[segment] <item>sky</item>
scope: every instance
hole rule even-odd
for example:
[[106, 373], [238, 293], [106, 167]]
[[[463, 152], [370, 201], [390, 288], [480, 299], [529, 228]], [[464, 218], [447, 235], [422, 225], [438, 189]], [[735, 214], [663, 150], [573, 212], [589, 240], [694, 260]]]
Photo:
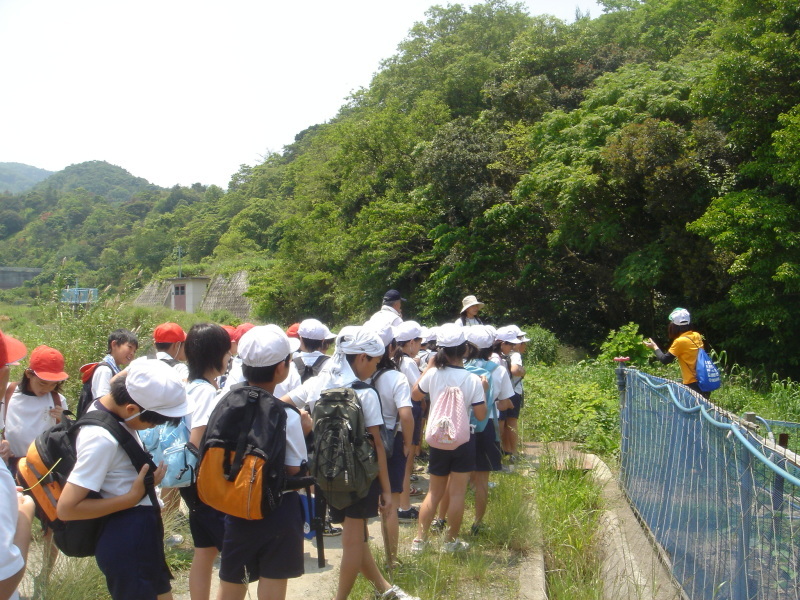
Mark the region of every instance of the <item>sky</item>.
[[[253, 0], [0, 0], [0, 69], [3, 85], [0, 95], [0, 162], [18, 162], [53, 171], [88, 160], [105, 160], [162, 187], [199, 183], [224, 187], [242, 164], [257, 165], [271, 152], [280, 152], [306, 127], [331, 120], [353, 91], [368, 87], [382, 60], [391, 57], [414, 23], [425, 20], [425, 12], [436, 0], [307, 0], [303, 2]], [[548, 13], [567, 21], [574, 20], [576, 8], [597, 18], [603, 11], [593, 0], [530, 0], [522, 3], [531, 15]]]

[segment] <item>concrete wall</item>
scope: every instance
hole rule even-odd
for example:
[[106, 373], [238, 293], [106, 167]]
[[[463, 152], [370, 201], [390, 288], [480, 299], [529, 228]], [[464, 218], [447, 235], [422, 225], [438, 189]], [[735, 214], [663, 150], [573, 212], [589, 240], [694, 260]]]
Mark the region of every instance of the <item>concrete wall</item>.
[[9, 289], [21, 286], [24, 282], [30, 280], [40, 273], [43, 269], [37, 268], [11, 267], [0, 267], [0, 289]]
[[174, 298], [172, 292], [175, 283], [180, 281], [186, 284], [186, 312], [200, 311], [210, 313], [217, 310], [226, 310], [240, 319], [247, 320], [250, 316], [251, 305], [249, 301], [244, 295], [248, 288], [248, 279], [247, 272], [241, 271], [229, 276], [217, 275], [209, 279], [189, 279], [181, 280], [173, 279], [162, 282], [152, 281], [144, 288], [134, 302], [135, 305], [148, 306], [165, 306], [173, 308]]

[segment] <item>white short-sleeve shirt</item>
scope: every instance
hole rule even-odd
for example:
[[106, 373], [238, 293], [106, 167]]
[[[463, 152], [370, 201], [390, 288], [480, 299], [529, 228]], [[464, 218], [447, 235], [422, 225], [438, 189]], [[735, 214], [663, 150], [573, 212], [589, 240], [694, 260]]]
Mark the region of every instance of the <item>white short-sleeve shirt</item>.
[[[25, 456], [31, 443], [39, 435], [56, 424], [56, 419], [50, 415], [50, 411], [55, 405], [54, 398], [50, 393], [40, 396], [32, 395], [23, 393], [18, 386], [12, 395], [8, 403], [5, 419], [5, 435], [14, 456], [19, 457]], [[58, 405], [66, 409], [67, 405], [64, 395], [56, 394]]]
[[394, 370], [387, 370], [379, 375], [376, 382], [373, 379], [373, 384], [379, 394], [384, 422], [388, 430], [393, 430], [398, 424], [398, 412], [400, 408], [412, 406], [410, 392], [410, 387], [407, 379], [401, 372]]
[[206, 380], [193, 380], [187, 384], [186, 392], [191, 412], [184, 417], [184, 421], [190, 430], [199, 427], [207, 426], [210, 416], [221, 397], [215, 387]]
[[285, 466], [299, 466], [308, 459], [307, 451], [301, 423], [300, 415], [289, 406], [287, 404], [286, 409], [287, 420], [286, 427], [286, 445]]
[[418, 386], [421, 391], [429, 394], [431, 402], [431, 410], [435, 405], [437, 400], [447, 387], [459, 387], [462, 392], [466, 408], [469, 413], [472, 406], [485, 403], [485, 396], [482, 384], [479, 377], [463, 368], [449, 366], [444, 368], [434, 368], [427, 371], [418, 382]]
[[14, 544], [18, 518], [19, 504], [15, 483], [6, 465], [4, 463], [0, 465], [0, 580], [5, 580], [16, 574], [26, 565], [19, 548]]
[[[521, 355], [519, 352], [512, 352], [509, 356], [510, 363], [512, 366], [516, 365], [522, 367], [523, 363]], [[523, 392], [523, 388], [522, 377], [511, 377], [512, 382], [514, 391], [520, 394], [524, 393]]]
[[403, 355], [400, 366], [400, 372], [405, 375], [411, 387], [415, 385], [419, 379], [421, 372], [419, 366], [411, 357]]
[[110, 393], [110, 381], [114, 374], [119, 372], [105, 366], [109, 363], [99, 364], [94, 369], [92, 380], [92, 398], [96, 400]]
[[[288, 395], [297, 408], [306, 408], [309, 413], [313, 412], [314, 405], [323, 391], [322, 387], [326, 381], [318, 376], [309, 378], [300, 386], [291, 391]], [[380, 401], [375, 391], [369, 388], [355, 390], [361, 402], [367, 427], [378, 426], [384, 423], [380, 406]], [[350, 387], [357, 380], [341, 386]]]
[[[128, 455], [119, 445], [113, 435], [101, 426], [85, 425], [79, 430], [76, 442], [77, 461], [68, 478], [68, 482], [99, 493], [104, 498], [120, 496], [128, 492], [133, 482], [138, 475]], [[132, 435], [138, 444], [142, 445], [138, 435], [123, 423], [123, 427]], [[152, 506], [149, 498], [146, 494], [137, 506]]]

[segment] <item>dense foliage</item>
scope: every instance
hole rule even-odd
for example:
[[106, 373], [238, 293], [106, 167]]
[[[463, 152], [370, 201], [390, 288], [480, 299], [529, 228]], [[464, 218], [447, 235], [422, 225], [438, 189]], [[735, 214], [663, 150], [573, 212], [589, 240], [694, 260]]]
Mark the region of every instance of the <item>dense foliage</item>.
[[36, 285], [49, 282], [58, 274], [117, 292], [136, 287], [153, 275], [175, 272], [175, 247], [182, 247], [187, 268], [211, 272], [243, 265], [251, 272], [251, 296], [260, 317], [287, 323], [309, 314], [337, 322], [364, 317], [373, 311], [386, 287], [398, 287], [409, 300], [407, 313], [430, 321], [453, 317], [462, 296], [472, 292], [485, 302], [491, 320], [538, 323], [572, 344], [599, 345], [609, 330], [633, 321], [664, 345], [667, 312], [678, 304], [691, 310], [714, 347], [726, 350], [733, 360], [797, 375], [800, 356], [790, 345], [800, 332], [800, 313], [794, 309], [800, 285], [800, 158], [800, 37], [800, 7], [789, 0], [604, 0], [605, 14], [568, 23], [546, 16], [527, 16], [520, 5], [490, 0], [474, 7], [433, 7], [385, 62], [368, 88], [357, 91], [332, 121], [301, 131], [292, 146], [234, 174], [227, 191], [212, 187], [145, 189], [127, 200], [89, 189], [51, 190], [52, 203], [43, 204], [45, 190], [3, 199], [0, 248], [4, 263], [46, 268]]
[[17, 194], [26, 191], [31, 188], [36, 184], [53, 174], [53, 172], [43, 169], [19, 163], [0, 162], [0, 192], [4, 192], [8, 194]]

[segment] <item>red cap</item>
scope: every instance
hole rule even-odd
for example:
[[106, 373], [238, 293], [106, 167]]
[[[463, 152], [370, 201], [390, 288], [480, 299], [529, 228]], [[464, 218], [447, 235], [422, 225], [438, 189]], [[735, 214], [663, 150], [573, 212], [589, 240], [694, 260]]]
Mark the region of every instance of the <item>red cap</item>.
[[286, 331], [286, 335], [291, 338], [299, 338], [299, 334], [298, 332], [300, 324], [301, 323], [297, 322], [289, 326]]
[[236, 331], [236, 328], [232, 326], [228, 325], [222, 325], [221, 327], [227, 332], [232, 342], [234, 340], [234, 336]]
[[254, 324], [250, 323], [243, 323], [236, 327], [234, 334], [232, 337], [232, 341], [238, 342], [245, 333], [254, 327]]
[[63, 355], [57, 350], [41, 344], [32, 351], [29, 363], [29, 367], [34, 373], [39, 378], [46, 381], [62, 381], [68, 379], [68, 375], [64, 370], [65, 361]]
[[27, 349], [24, 344], [15, 338], [3, 333], [0, 330], [0, 366], [16, 363], [23, 358], [24, 358], [27, 353]]
[[156, 327], [153, 333], [153, 336], [155, 343], [171, 343], [182, 342], [186, 340], [186, 334], [179, 324], [171, 322], [167, 322]]

